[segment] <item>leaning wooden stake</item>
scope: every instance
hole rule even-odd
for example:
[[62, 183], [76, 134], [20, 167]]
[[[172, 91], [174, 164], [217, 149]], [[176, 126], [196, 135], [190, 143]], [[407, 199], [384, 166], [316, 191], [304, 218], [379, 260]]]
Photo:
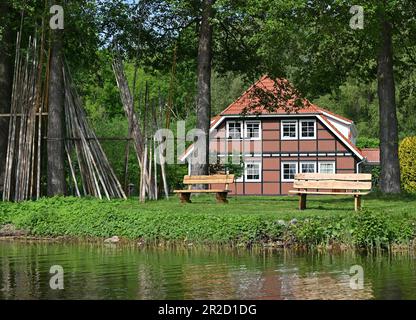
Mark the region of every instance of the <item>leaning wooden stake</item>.
[[[166, 167], [165, 156], [162, 151], [161, 148], [158, 148], [159, 152], [158, 156], [161, 169], [161, 172], [164, 190], [166, 200], [167, 199], [169, 199], [169, 192], [167, 180], [166, 171]], [[160, 128], [159, 123], [158, 123], [156, 114], [155, 112], [153, 120], [157, 132]], [[159, 106], [161, 111], [162, 109], [162, 105], [163, 105], [160, 93], [160, 89], [159, 91]], [[165, 140], [166, 142], [166, 137]]]
[[72, 78], [69, 73], [69, 69], [63, 67], [64, 80], [65, 84], [65, 112], [66, 118], [67, 134], [72, 145], [66, 147], [67, 156], [69, 161], [71, 162], [70, 166], [71, 174], [75, 184], [77, 195], [80, 195], [77, 185], [77, 181], [75, 172], [70, 155], [70, 150], [75, 150], [77, 155], [78, 163], [83, 183], [83, 190], [86, 195], [92, 195], [101, 199], [104, 195], [107, 199], [116, 198], [127, 198], [122, 187], [109, 163], [107, 158], [94, 132], [88, 123], [86, 114], [81, 101], [73, 83]]
[[132, 129], [135, 149], [136, 149], [137, 159], [138, 159], [140, 168], [142, 167], [142, 157], [144, 149], [144, 139], [135, 113], [134, 112], [133, 100], [124, 71], [122, 62], [119, 58], [115, 58], [113, 62], [113, 69], [115, 74], [118, 87], [120, 91], [120, 94], [124, 110], [130, 123]]

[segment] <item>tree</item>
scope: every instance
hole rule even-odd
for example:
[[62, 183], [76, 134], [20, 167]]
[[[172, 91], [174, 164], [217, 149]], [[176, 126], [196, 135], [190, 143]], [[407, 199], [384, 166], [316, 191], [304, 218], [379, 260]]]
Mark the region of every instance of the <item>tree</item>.
[[208, 175], [209, 167], [209, 135], [211, 119], [211, 85], [212, 63], [212, 51], [213, 31], [212, 20], [214, 16], [213, 4], [215, 0], [203, 0], [202, 9], [202, 16], [199, 34], [198, 61], [198, 69], [197, 73], [198, 79], [197, 108], [197, 128], [203, 132], [205, 141], [205, 150], [194, 150], [198, 153], [204, 153], [204, 159], [198, 158], [201, 160], [206, 160], [201, 163], [192, 164], [191, 170], [191, 174], [196, 175]]
[[[0, 114], [6, 114], [10, 112], [12, 90], [13, 74], [13, 53], [14, 33], [9, 21], [12, 17], [12, 9], [7, 2], [0, 2]], [[6, 117], [0, 117], [0, 192], [3, 188], [3, 176], [7, 150], [8, 128], [9, 119]]]
[[65, 156], [65, 141], [64, 106], [65, 95], [63, 73], [63, 30], [58, 28], [51, 30], [50, 59], [50, 72], [49, 87], [48, 91], [49, 95], [48, 100], [49, 104], [48, 109], [48, 140], [47, 144], [48, 162], [48, 172], [47, 176], [48, 184], [48, 196], [62, 195], [66, 194]]
[[393, 64], [392, 24], [385, 12], [386, 0], [383, 6], [380, 21], [381, 38], [377, 62], [378, 94], [379, 99], [380, 121], [380, 158], [381, 168], [380, 183], [381, 191], [385, 193], [400, 193], [401, 189], [400, 178], [400, 166], [398, 152], [398, 129], [396, 109], [396, 100]]

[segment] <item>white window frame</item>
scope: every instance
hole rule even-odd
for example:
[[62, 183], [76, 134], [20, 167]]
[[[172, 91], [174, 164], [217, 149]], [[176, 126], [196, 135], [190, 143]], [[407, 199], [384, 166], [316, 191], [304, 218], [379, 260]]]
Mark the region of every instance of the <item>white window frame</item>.
[[[254, 121], [249, 120], [251, 121], [245, 121], [244, 128], [244, 136], [246, 139], [253, 140], [261, 140], [262, 134], [262, 128], [261, 121], [257, 120], [252, 120]], [[259, 136], [257, 137], [248, 137], [248, 124], [258, 124], [259, 128]]]
[[335, 174], [336, 172], [336, 166], [335, 161], [321, 161], [319, 162], [318, 163], [318, 173], [322, 173], [321, 170], [321, 165], [324, 164], [332, 164], [333, 166], [333, 172], [329, 174]]
[[317, 173], [316, 162], [314, 161], [300, 161], [299, 166], [299, 173], [305, 173], [307, 172], [302, 172], [302, 165], [305, 164], [312, 164], [314, 167], [314, 172], [312, 173]]
[[[254, 161], [253, 160], [245, 162], [244, 167], [244, 174], [245, 182], [261, 182], [262, 180], [262, 165], [261, 161]], [[247, 174], [247, 169], [248, 165], [253, 165], [251, 164], [255, 164], [259, 166], [259, 179], [248, 179]]]
[[[241, 121], [227, 121], [226, 130], [226, 136], [227, 140], [241, 140], [244, 136], [244, 129], [243, 122]], [[240, 125], [240, 138], [230, 138], [230, 126], [229, 128], [230, 123], [237, 124], [235, 123], [239, 123]]]
[[[315, 140], [317, 136], [317, 127], [316, 120], [314, 119], [304, 119], [299, 121], [299, 135], [300, 139], [305, 140]], [[302, 134], [302, 124], [306, 122], [313, 122], [314, 124], [314, 136], [312, 137], [303, 137]]]
[[281, 162], [281, 181], [284, 182], [292, 182], [295, 180], [293, 179], [285, 179], [284, 176], [284, 165], [289, 164], [294, 164], [296, 167], [295, 175], [299, 173], [299, 163], [294, 161], [283, 161], [285, 162]]
[[[281, 120], [281, 129], [280, 127], [281, 135], [281, 140], [297, 140], [299, 135], [298, 130], [299, 132], [299, 124], [298, 120]], [[295, 123], [295, 137], [285, 137], [284, 134], [284, 124], [286, 123]]]

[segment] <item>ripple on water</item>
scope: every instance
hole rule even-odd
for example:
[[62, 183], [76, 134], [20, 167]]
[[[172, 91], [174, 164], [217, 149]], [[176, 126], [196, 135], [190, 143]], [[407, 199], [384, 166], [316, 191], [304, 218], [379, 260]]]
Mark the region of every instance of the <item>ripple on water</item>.
[[[156, 250], [148, 249], [144, 250], [113, 246], [87, 245], [0, 243], [0, 299], [7, 299], [375, 299], [416, 299], [416, 276], [415, 259], [408, 255], [398, 255], [394, 256], [380, 255], [376, 257], [344, 254], [337, 255], [305, 253], [291, 253], [276, 251], [266, 254], [260, 252], [240, 251], [236, 254], [229, 251], [189, 250], [183, 251]], [[61, 291], [51, 290], [49, 286], [50, 275], [49, 270], [52, 265], [62, 265], [65, 272], [65, 289]], [[357, 263], [364, 268], [364, 290], [351, 290], [349, 268]]]

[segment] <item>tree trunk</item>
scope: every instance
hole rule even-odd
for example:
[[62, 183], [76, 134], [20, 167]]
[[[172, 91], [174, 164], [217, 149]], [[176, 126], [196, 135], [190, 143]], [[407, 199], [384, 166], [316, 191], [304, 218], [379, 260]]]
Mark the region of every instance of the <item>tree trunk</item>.
[[[11, 17], [10, 18], [11, 11], [8, 4], [2, 2], [0, 5], [0, 28], [4, 26], [4, 32], [2, 37], [0, 34], [0, 114], [5, 114], [10, 113], [13, 77], [13, 60], [14, 34], [13, 29], [6, 20], [10, 21]], [[8, 139], [8, 130], [10, 118], [4, 117], [0, 117], [0, 193], [4, 192], [3, 191], [4, 173]]]
[[48, 160], [48, 196], [66, 195], [65, 165], [65, 148], [64, 140], [65, 136], [64, 125], [64, 82], [62, 69], [63, 65], [62, 52], [63, 46], [62, 42], [63, 30], [51, 30], [52, 36], [51, 48], [50, 65], [49, 95], [48, 124], [48, 140], [47, 144]]
[[378, 57], [378, 91], [380, 118], [380, 146], [381, 168], [380, 185], [382, 193], [400, 193], [401, 189], [400, 184], [400, 170], [398, 154], [398, 125], [396, 112], [395, 89], [393, 66], [392, 29], [391, 24], [383, 17], [381, 23], [381, 40]]
[[212, 58], [212, 41], [213, 29], [211, 21], [214, 15], [213, 6], [214, 0], [204, 0], [203, 3], [202, 18], [199, 35], [198, 62], [198, 86], [197, 109], [197, 128], [204, 132], [205, 146], [205, 150], [195, 150], [196, 153], [203, 154], [203, 156], [198, 159], [205, 160], [198, 163], [193, 163], [191, 167], [191, 175], [207, 175], [209, 168], [209, 134], [211, 118], [211, 80]]

